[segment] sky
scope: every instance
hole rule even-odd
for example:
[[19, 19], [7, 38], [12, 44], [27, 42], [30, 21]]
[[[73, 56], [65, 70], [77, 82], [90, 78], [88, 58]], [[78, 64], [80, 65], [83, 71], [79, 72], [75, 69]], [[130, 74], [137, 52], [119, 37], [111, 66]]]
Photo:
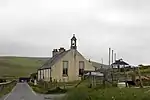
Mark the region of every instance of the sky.
[[77, 36], [78, 51], [82, 53], [86, 59], [90, 59], [95, 61], [102, 62], [102, 58], [105, 64], [108, 64], [108, 47], [112, 48], [117, 55], [117, 59], [121, 58], [125, 61], [132, 65], [146, 64], [150, 64], [150, 57], [149, 59], [150, 51], [150, 33], [150, 1], [148, 0], [0, 0], [0, 56], [16, 56], [39, 57], [50, 57], [52, 54], [52, 49], [57, 48], [63, 47], [67, 49], [71, 48], [70, 47], [70, 40], [73, 34]]

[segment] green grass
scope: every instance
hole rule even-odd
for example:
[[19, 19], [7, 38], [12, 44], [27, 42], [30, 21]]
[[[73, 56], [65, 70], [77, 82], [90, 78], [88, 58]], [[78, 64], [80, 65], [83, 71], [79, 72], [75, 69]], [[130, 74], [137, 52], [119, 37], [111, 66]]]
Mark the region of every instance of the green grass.
[[16, 84], [16, 81], [15, 81], [11, 83], [4, 86], [4, 87], [0, 92], [0, 97], [1, 97], [9, 93], [13, 88]]
[[35, 85], [32, 84], [34, 83], [29, 83], [29, 84], [35, 92], [42, 94], [59, 94], [66, 93], [68, 89], [69, 88], [65, 88], [64, 90], [64, 87], [62, 83], [59, 84], [59, 85], [55, 83], [42, 82], [44, 83], [40, 84], [39, 84], [35, 86]]
[[150, 68], [146, 69], [142, 69], [140, 70], [141, 74], [145, 74], [144, 75], [146, 74], [150, 74]]
[[47, 90], [44, 88], [43, 87], [43, 86], [36, 85], [36, 86], [32, 84], [34, 83], [29, 83], [29, 84], [33, 90], [37, 93], [44, 94], [46, 94]]
[[37, 58], [21, 57], [0, 57], [0, 77], [6, 77], [6, 76], [10, 77], [8, 76], [12, 77], [10, 76], [14, 77], [25, 76], [29, 76], [31, 73], [36, 72], [39, 67], [41, 67], [42, 63], [43, 65], [47, 59], [48, 58]]
[[149, 100], [150, 94], [150, 93], [144, 93], [149, 90], [147, 89], [142, 89], [126, 88], [122, 89], [116, 88], [111, 88], [96, 90], [91, 89], [87, 88], [76, 88], [78, 89], [73, 89], [67, 93], [67, 95], [62, 99], [65, 100]]

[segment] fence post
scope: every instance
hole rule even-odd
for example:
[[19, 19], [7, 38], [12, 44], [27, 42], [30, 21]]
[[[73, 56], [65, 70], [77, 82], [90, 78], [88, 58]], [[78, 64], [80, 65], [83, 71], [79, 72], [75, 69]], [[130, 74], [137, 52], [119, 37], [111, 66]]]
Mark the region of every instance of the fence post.
[[105, 89], [106, 83], [106, 70], [104, 70], [103, 79], [103, 85]]
[[140, 87], [143, 88], [143, 83], [141, 78], [141, 74], [139, 68], [137, 68], [138, 70], [138, 74], [140, 82]]

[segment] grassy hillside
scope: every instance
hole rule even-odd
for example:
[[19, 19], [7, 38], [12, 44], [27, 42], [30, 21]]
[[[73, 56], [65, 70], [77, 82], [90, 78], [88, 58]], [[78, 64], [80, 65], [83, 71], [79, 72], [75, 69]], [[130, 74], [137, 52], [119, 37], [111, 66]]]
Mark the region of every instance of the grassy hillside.
[[11, 76], [16, 76], [14, 77], [22, 76], [26, 76], [30, 75], [30, 73], [36, 72], [36, 71], [41, 65], [45, 63], [45, 61], [49, 58], [37, 58], [21, 57], [0, 57], [0, 77]]

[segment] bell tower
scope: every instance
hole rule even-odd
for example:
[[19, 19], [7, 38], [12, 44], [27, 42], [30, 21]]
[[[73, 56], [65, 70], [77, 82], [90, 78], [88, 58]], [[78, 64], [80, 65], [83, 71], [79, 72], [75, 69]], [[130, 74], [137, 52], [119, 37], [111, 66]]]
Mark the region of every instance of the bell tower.
[[71, 39], [71, 49], [77, 49], [77, 42], [76, 44], [77, 40], [75, 36], [75, 34], [73, 34], [73, 37]]

